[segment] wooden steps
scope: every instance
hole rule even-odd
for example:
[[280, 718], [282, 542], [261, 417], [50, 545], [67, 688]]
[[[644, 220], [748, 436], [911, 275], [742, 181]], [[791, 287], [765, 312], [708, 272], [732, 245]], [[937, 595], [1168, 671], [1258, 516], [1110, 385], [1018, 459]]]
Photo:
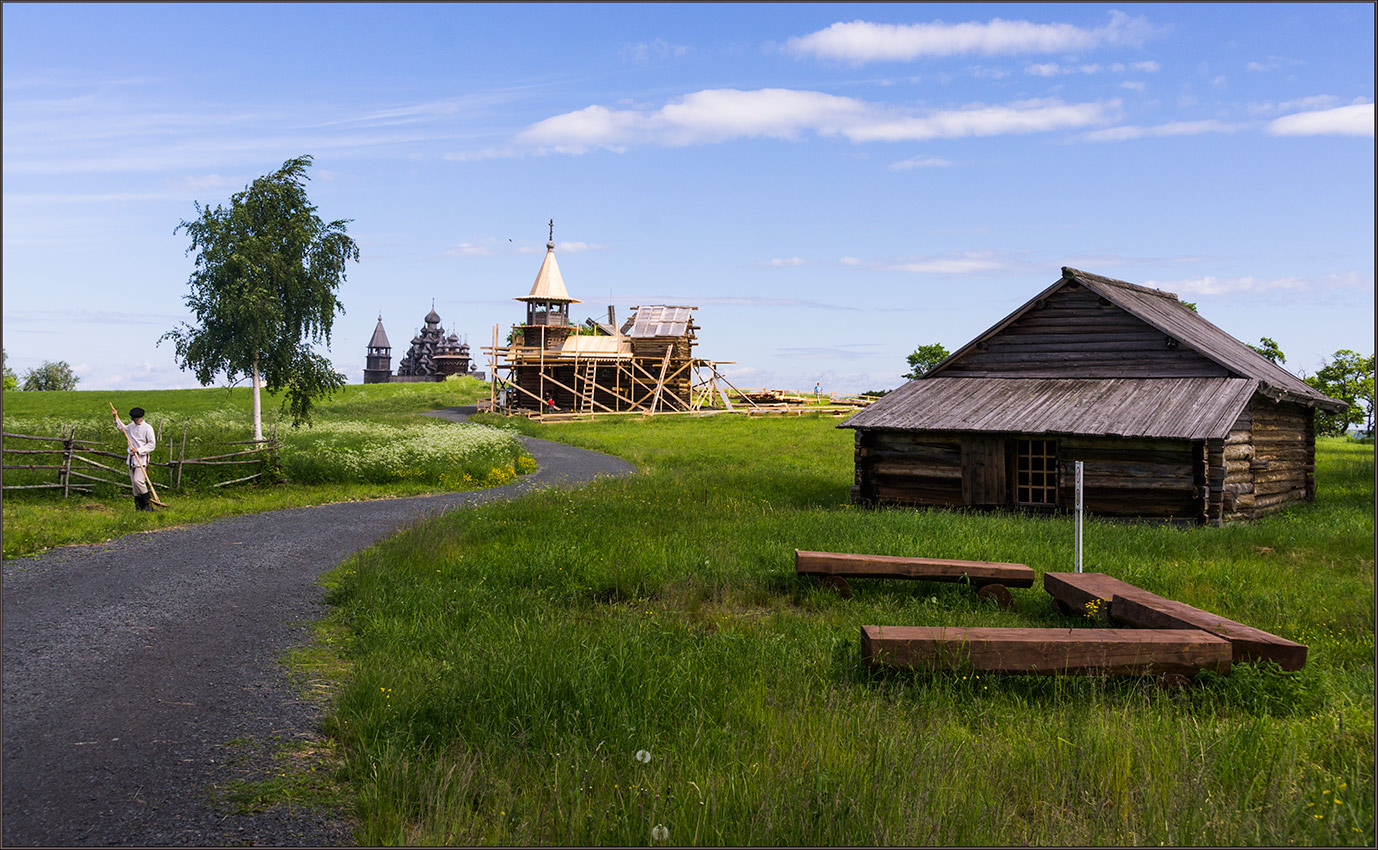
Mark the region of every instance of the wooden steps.
[[1227, 640], [1231, 644], [1233, 661], [1270, 659], [1286, 671], [1300, 670], [1306, 662], [1307, 646], [1149, 592], [1107, 575], [1098, 573], [1045, 573], [1044, 586], [1048, 593], [1068, 608], [1083, 612], [1087, 603], [1096, 600], [1112, 619], [1146, 630], [1196, 628]]
[[857, 578], [896, 578], [948, 582], [969, 581], [983, 598], [994, 598], [1003, 607], [1008, 608], [1013, 603], [1007, 587], [1033, 587], [1035, 571], [1023, 564], [860, 554], [820, 552], [795, 550], [796, 574], [820, 577], [823, 583], [836, 589], [845, 596], [851, 595], [846, 580]]
[[1193, 675], [1204, 668], [1227, 674], [1231, 664], [1231, 646], [1227, 640], [1197, 629], [1070, 629], [865, 626], [861, 629], [862, 654], [868, 665], [951, 670], [958, 669], [1023, 674]]

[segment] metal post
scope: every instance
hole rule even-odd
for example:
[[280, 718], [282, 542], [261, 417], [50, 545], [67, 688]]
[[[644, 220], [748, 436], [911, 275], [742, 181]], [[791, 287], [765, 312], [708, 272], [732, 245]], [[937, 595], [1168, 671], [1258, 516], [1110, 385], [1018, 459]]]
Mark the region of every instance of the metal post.
[[1084, 507], [1083, 500], [1083, 473], [1084, 463], [1076, 460], [1075, 465], [1075, 573], [1083, 573], [1083, 511]]

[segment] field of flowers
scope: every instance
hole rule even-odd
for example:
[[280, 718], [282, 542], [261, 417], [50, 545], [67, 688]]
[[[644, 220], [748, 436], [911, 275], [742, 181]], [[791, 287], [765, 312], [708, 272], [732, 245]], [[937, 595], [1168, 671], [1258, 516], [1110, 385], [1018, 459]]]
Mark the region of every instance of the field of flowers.
[[533, 460], [523, 452], [511, 433], [484, 425], [421, 421], [400, 426], [360, 421], [325, 422], [307, 431], [290, 434], [282, 451], [282, 470], [287, 479], [296, 483], [309, 484], [346, 482], [383, 483], [399, 480], [423, 481], [457, 489], [503, 484], [536, 468]]

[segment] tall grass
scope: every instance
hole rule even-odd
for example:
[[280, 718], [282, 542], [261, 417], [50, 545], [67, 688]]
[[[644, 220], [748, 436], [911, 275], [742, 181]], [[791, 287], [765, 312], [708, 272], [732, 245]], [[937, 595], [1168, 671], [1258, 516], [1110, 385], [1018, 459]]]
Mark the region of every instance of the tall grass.
[[643, 474], [447, 515], [346, 561], [327, 581], [352, 668], [330, 715], [357, 797], [364, 844], [1373, 844], [1373, 449], [1325, 440], [1320, 448], [1317, 502], [1248, 526], [1194, 529], [1088, 522], [1088, 567], [1311, 645], [1308, 665], [1297, 674], [1245, 663], [1226, 677], [1203, 675], [1187, 692], [1160, 692], [1151, 680], [866, 672], [859, 658], [861, 624], [1097, 627], [1092, 620], [1061, 617], [1041, 589], [1016, 591], [1013, 611], [991, 608], [963, 586], [901, 581], [855, 581], [850, 601], [795, 578], [793, 548], [1024, 562], [1041, 572], [1071, 569], [1071, 524], [1067, 518], [857, 509], [845, 502], [852, 474], [850, 436], [829, 419], [749, 420], [715, 417], [520, 426], [547, 436], [629, 457]]
[[[354, 499], [467, 489], [504, 483], [534, 470], [534, 462], [508, 430], [474, 424], [457, 424], [419, 415], [421, 411], [469, 403], [487, 392], [487, 384], [469, 378], [436, 383], [359, 385], [344, 387], [318, 406], [313, 426], [294, 429], [285, 425], [277, 428], [282, 447], [273, 462], [242, 466], [186, 466], [181, 477], [182, 490], [174, 487], [166, 467], [152, 467], [153, 484], [169, 507], [154, 514], [132, 515], [125, 493], [112, 484], [94, 484], [94, 493], [65, 499], [51, 490], [7, 491], [4, 500], [4, 557], [9, 558], [68, 543], [96, 542], [119, 534], [247, 512]], [[220, 455], [249, 447], [230, 444], [251, 438], [250, 395], [246, 388], [136, 392], [5, 392], [5, 431], [53, 437], [75, 427], [78, 439], [98, 441], [107, 452], [124, 452], [124, 438], [111, 424], [107, 399], [117, 405], [123, 419], [132, 405], [145, 406], [148, 422], [163, 432], [152, 459], [159, 464], [182, 457], [182, 438], [186, 434], [185, 458]], [[57, 472], [6, 470], [5, 485], [53, 482]], [[217, 490], [212, 484], [263, 471], [263, 478]], [[12, 441], [20, 448], [35, 449], [32, 441]], [[119, 469], [121, 461], [105, 459], [107, 465]], [[122, 477], [119, 473], [98, 473], [105, 478]], [[271, 397], [263, 407], [272, 412]]]

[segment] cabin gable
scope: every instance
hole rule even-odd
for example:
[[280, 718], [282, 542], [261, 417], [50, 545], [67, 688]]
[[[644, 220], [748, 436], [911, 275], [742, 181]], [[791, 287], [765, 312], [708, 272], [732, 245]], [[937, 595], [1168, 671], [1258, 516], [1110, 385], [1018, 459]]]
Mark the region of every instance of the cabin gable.
[[1005, 322], [978, 338], [936, 369], [931, 377], [1096, 378], [1187, 378], [1232, 376], [1232, 372], [1078, 282], [1064, 279]]

